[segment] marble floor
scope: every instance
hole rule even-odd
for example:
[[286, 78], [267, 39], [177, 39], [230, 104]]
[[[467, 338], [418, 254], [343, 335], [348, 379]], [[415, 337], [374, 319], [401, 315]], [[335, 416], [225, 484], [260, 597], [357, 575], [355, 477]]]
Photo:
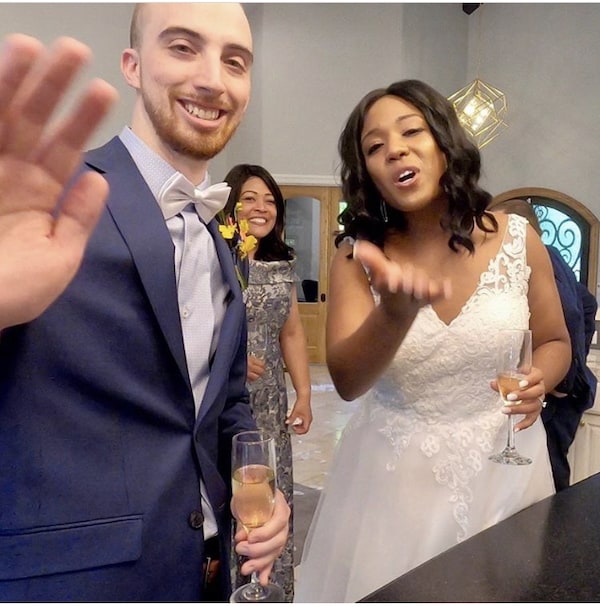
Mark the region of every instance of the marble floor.
[[[294, 471], [294, 479], [296, 483], [316, 489], [322, 489], [327, 476], [327, 472], [334, 448], [346, 423], [356, 408], [356, 402], [345, 402], [336, 393], [325, 365], [311, 365], [310, 370], [311, 374], [313, 423], [308, 433], [302, 436], [292, 435]], [[293, 400], [293, 389], [288, 377], [289, 399]]]
[[[299, 574], [300, 569], [299, 565], [306, 537], [320, 494], [326, 482], [329, 467], [334, 449], [345, 425], [356, 408], [356, 403], [343, 401], [336, 393], [325, 365], [310, 365], [312, 391], [311, 400], [313, 415], [313, 422], [308, 433], [302, 436], [292, 435], [292, 440], [294, 475], [294, 550], [295, 574]], [[286, 373], [289, 401], [293, 404], [294, 392], [289, 377]]]

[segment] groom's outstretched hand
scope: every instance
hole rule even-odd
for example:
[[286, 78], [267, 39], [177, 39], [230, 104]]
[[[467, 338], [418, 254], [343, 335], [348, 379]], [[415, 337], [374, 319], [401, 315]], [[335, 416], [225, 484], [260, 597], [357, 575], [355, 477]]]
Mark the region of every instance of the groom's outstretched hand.
[[96, 79], [87, 85], [74, 106], [64, 111], [61, 120], [50, 125], [53, 114], [72, 85], [73, 80], [92, 56], [90, 49], [73, 38], [60, 38], [47, 48], [34, 38], [21, 34], [12, 34], [5, 38], [0, 54], [0, 328], [29, 321], [39, 315], [59, 296], [78, 270], [87, 242], [104, 207], [109, 186], [101, 176], [93, 172], [83, 173], [67, 191], [66, 186], [79, 166], [84, 146], [117, 98], [116, 90], [106, 82]]

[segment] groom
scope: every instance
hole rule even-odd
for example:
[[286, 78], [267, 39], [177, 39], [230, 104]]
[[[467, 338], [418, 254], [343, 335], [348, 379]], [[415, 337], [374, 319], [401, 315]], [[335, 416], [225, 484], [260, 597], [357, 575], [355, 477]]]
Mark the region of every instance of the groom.
[[[229, 589], [230, 479], [231, 436], [254, 426], [246, 390], [246, 335], [244, 306], [228, 248], [211, 217], [225, 191], [209, 192], [210, 211], [205, 206], [208, 160], [222, 150], [238, 126], [249, 100], [252, 41], [248, 23], [240, 4], [147, 4], [135, 8], [131, 29], [131, 47], [122, 54], [122, 73], [137, 95], [131, 125], [103, 147], [86, 155], [86, 169], [103, 175], [111, 187], [108, 202], [77, 274], [65, 292], [38, 319], [3, 331], [0, 340], [0, 596], [3, 601], [190, 601], [227, 599]], [[243, 574], [258, 570], [263, 583], [285, 543], [289, 510], [281, 494], [277, 494], [274, 516], [263, 528], [237, 535], [236, 551], [246, 557]], [[168, 187], [174, 182], [183, 183], [187, 198], [174, 209], [167, 208], [179, 194]]]

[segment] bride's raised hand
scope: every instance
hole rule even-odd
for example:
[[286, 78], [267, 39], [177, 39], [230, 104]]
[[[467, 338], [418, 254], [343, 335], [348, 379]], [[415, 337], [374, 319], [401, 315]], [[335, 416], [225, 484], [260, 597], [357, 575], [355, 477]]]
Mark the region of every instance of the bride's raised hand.
[[364, 267], [368, 269], [372, 286], [380, 294], [383, 305], [392, 307], [409, 303], [415, 304], [419, 307], [432, 303], [439, 299], [451, 297], [451, 286], [449, 280], [433, 280], [426, 273], [410, 264], [401, 265], [387, 258], [381, 249], [368, 241], [361, 240], [355, 242], [353, 250], [353, 257], [361, 262]]

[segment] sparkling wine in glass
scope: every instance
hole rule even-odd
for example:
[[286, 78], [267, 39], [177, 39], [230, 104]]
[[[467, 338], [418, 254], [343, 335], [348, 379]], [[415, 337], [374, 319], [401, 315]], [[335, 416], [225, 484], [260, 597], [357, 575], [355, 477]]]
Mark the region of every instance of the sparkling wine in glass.
[[[530, 330], [502, 330], [498, 333], [497, 344], [497, 357], [496, 372], [499, 391], [505, 406], [509, 407], [521, 403], [521, 401], [507, 401], [507, 395], [520, 389], [520, 382], [531, 372], [532, 358], [532, 335]], [[515, 437], [513, 416], [508, 414], [507, 423], [508, 427], [506, 447], [500, 452], [492, 455], [488, 458], [495, 463], [514, 465], [525, 465], [533, 463], [531, 459], [519, 454], [515, 446]]]
[[[232, 481], [233, 507], [236, 518], [248, 532], [263, 525], [271, 518], [274, 507], [276, 484], [276, 460], [274, 439], [261, 430], [242, 432], [234, 436], [232, 446]], [[249, 583], [237, 588], [230, 598], [230, 602], [284, 602], [284, 591], [278, 585], [270, 583], [265, 587], [260, 584], [257, 573], [253, 572]]]

